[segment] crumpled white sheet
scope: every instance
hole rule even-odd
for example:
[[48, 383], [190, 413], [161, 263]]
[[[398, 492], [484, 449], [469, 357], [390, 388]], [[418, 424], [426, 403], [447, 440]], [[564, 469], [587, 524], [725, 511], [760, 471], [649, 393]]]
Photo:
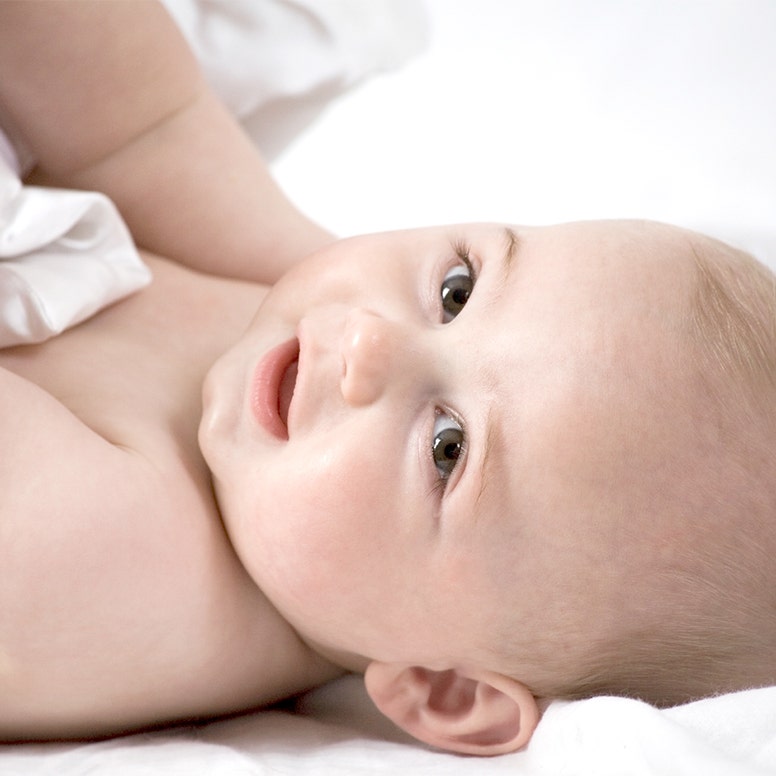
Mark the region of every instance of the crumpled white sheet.
[[112, 202], [99, 193], [23, 186], [4, 155], [0, 155], [0, 347], [41, 342], [86, 319], [102, 308], [147, 285], [151, 278], [150, 272], [141, 260], [125, 225]]
[[410, 740], [397, 731], [370, 705], [359, 677], [346, 677], [301, 698], [297, 714], [280, 711], [260, 712], [200, 727], [185, 727], [86, 745], [46, 745], [12, 746], [0, 751], [0, 771], [6, 776], [30, 776], [34, 774], [136, 776], [159, 774], [185, 774], [189, 776], [267, 776], [311, 774], [318, 776], [360, 776], [364, 774], [401, 774], [405, 776], [615, 776], [763, 776], [776, 773], [776, 688], [767, 688], [720, 696], [661, 711], [635, 700], [607, 697], [574, 702], [552, 702], [526, 750], [490, 759], [464, 757], [433, 751]]
[[197, 57], [209, 82], [224, 103], [239, 117], [244, 117], [269, 102], [310, 93], [325, 86], [348, 88], [366, 75], [394, 68], [422, 49], [426, 42], [427, 26], [423, 4], [415, 0], [279, 0], [163, 0]]

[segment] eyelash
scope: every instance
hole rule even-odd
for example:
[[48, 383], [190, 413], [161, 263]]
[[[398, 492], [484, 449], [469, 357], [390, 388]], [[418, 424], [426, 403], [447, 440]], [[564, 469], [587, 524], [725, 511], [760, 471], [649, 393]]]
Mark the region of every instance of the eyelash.
[[[459, 263], [454, 264], [448, 268], [439, 287], [441, 291], [444, 284], [455, 269], [461, 265], [465, 266], [466, 272], [466, 276], [470, 282], [469, 295], [476, 285], [477, 279], [477, 274], [473, 263], [470, 258], [470, 245], [459, 238], [451, 243], [452, 252], [454, 253]], [[448, 312], [445, 308], [443, 299], [441, 307], [441, 317], [444, 324], [450, 323], [456, 316], [448, 317]], [[461, 305], [461, 310], [468, 301], [468, 295]], [[456, 301], [453, 297], [452, 301]]]
[[473, 268], [470, 259], [470, 245], [462, 239], [455, 239], [452, 243], [452, 247], [455, 254], [461, 261], [465, 263], [468, 269], [473, 273]]

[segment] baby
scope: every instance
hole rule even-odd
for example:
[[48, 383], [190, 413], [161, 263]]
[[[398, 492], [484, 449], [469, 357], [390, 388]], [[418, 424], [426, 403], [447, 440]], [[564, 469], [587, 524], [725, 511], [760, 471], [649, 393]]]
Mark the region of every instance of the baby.
[[[44, 345], [6, 350], [0, 357], [6, 412], [3, 428], [3, 507], [0, 731], [5, 738], [80, 736], [111, 733], [176, 719], [224, 713], [272, 701], [348, 670], [364, 671], [370, 696], [387, 715], [423, 741], [458, 751], [491, 755], [524, 745], [538, 719], [536, 698], [575, 697], [598, 692], [630, 693], [663, 704], [776, 680], [773, 500], [773, 278], [751, 260], [707, 238], [657, 224], [603, 222], [536, 228], [472, 225], [372, 236], [337, 243], [300, 264], [270, 290], [244, 335], [240, 334], [264, 290], [248, 284], [209, 277], [148, 257], [156, 279], [150, 288]], [[200, 420], [199, 390], [204, 376], [204, 409]]]
[[536, 228], [474, 225], [363, 237], [338, 244], [291, 270], [269, 293], [247, 332], [208, 373], [199, 441], [213, 476], [226, 530], [245, 569], [307, 644], [339, 665], [365, 673], [368, 691], [380, 709], [415, 736], [438, 746], [478, 754], [506, 751], [526, 743], [537, 720], [536, 699], [625, 692], [662, 704], [775, 681], [775, 488], [774, 277], [753, 260], [713, 240], [667, 226], [638, 222], [602, 222]]
[[[368, 693], [385, 714], [421, 741], [472, 755], [517, 750], [531, 738], [543, 699], [621, 692], [663, 704], [775, 681], [776, 613], [773, 444], [776, 437], [774, 277], [751, 258], [701, 235], [647, 222], [580, 223], [538, 228], [483, 224], [375, 235], [334, 243], [277, 194], [247, 150], [237, 170], [252, 170], [246, 205], [225, 214], [235, 246], [192, 215], [209, 190], [218, 211], [228, 195], [196, 170], [181, 170], [183, 192], [170, 227], [164, 196], [140, 180], [169, 162], [170, 136], [188, 143], [188, 106], [138, 132], [123, 132], [122, 115], [109, 125], [113, 141], [65, 132], [67, 155], [16, 86], [3, 83], [0, 103], [39, 160], [38, 176], [57, 184], [90, 185], [114, 195], [154, 274], [153, 285], [45, 344], [0, 350], [0, 392], [3, 402], [0, 525], [0, 740], [21, 740], [101, 736], [258, 707], [302, 691], [348, 670], [364, 672]], [[157, 14], [151, 3], [41, 4], [43, 25], [58, 7], [57, 39], [80, 42], [95, 20], [82, 27], [73, 8], [96, 14]], [[232, 258], [269, 253], [247, 215], [263, 196], [281, 231], [305, 234], [272, 266]], [[0, 24], [23, 55], [25, 26], [5, 6]], [[193, 102], [202, 132], [213, 114], [226, 134], [236, 131], [212, 103]], [[294, 265], [272, 288], [218, 274], [274, 276]], [[182, 222], [190, 225], [174, 263], [162, 258]], [[158, 19], [139, 27], [138, 47], [168, 27]], [[83, 101], [60, 134], [89, 114]]]

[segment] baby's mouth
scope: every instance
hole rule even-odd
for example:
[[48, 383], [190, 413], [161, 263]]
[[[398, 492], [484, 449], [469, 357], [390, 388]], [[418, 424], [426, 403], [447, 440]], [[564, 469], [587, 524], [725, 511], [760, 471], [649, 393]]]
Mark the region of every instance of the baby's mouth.
[[297, 357], [288, 365], [283, 374], [280, 383], [278, 393], [278, 416], [288, 430], [288, 415], [294, 393], [298, 371], [298, 354]]
[[254, 370], [250, 399], [254, 415], [264, 430], [279, 440], [288, 440], [288, 419], [297, 379], [299, 352], [299, 341], [295, 337], [277, 345], [264, 355]]

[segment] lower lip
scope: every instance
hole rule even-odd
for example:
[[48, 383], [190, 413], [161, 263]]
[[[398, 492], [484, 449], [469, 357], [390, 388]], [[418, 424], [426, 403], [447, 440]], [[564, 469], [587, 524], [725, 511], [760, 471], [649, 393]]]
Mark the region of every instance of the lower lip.
[[259, 363], [254, 373], [251, 398], [253, 412], [261, 426], [272, 435], [281, 440], [288, 440], [288, 429], [279, 416], [279, 394], [281, 381], [287, 369], [298, 356], [299, 351], [298, 340], [295, 338], [275, 347], [266, 354]]

